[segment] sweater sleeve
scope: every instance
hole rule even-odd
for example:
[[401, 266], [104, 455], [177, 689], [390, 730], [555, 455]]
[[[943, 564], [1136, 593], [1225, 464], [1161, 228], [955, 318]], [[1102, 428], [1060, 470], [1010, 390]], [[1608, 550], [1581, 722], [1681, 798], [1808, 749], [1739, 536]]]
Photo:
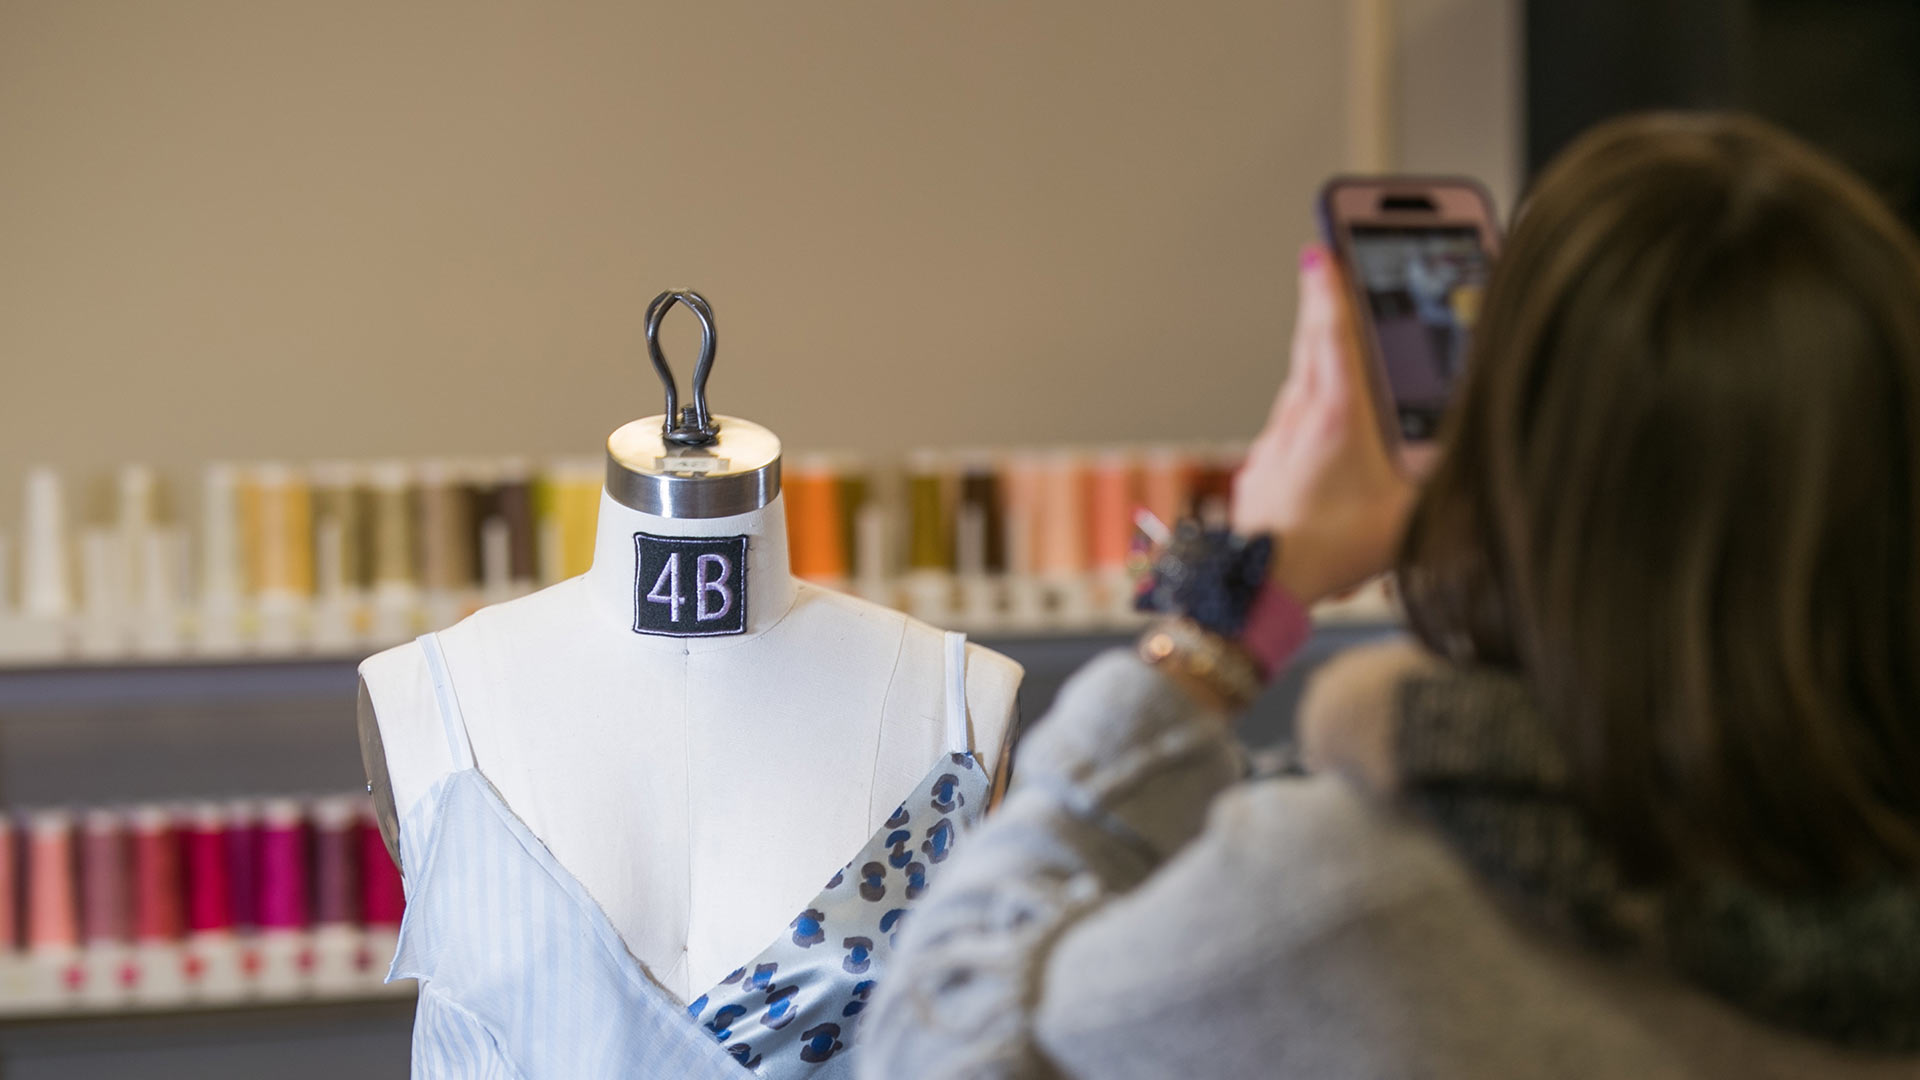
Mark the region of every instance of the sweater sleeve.
[[1067, 683], [1051, 711], [1022, 745], [1020, 770], [1005, 805], [974, 835], [914, 915], [876, 1000], [862, 1022], [861, 1076], [1021, 1080], [1059, 1076], [1035, 1032], [1049, 960], [1057, 944], [1078, 925], [1133, 889], [1200, 832], [1213, 798], [1244, 774], [1244, 759], [1224, 717], [1208, 713], [1186, 693], [1130, 654], [1117, 650], [1097, 658]]

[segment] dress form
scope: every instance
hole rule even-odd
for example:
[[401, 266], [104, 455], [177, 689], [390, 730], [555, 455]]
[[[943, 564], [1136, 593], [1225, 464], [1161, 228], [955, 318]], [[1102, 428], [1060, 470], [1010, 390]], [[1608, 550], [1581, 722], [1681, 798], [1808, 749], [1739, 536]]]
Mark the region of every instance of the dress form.
[[[798, 581], [788, 570], [784, 506], [779, 498], [743, 513], [693, 518], [644, 512], [603, 493], [593, 565], [585, 575], [478, 613], [438, 635], [480, 769], [504, 800], [603, 909], [631, 952], [669, 993], [686, 1002], [761, 950], [880, 826], [943, 752], [945, 667], [941, 632], [889, 609]], [[361, 667], [362, 747], [391, 847], [393, 821], [452, 768], [422, 648], [415, 642], [372, 657]], [[635, 631], [636, 608], [652, 583], [637, 565], [636, 534], [658, 537], [746, 537], [745, 627], [738, 635], [665, 638]], [[982, 762], [999, 763], [1013, 722], [1021, 668], [995, 652], [969, 645], [966, 669], [967, 710], [974, 751]]]

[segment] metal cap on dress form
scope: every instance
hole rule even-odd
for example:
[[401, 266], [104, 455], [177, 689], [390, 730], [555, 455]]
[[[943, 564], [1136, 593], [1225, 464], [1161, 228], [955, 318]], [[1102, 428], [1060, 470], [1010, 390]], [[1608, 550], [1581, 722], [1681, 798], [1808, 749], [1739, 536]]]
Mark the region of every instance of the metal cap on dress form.
[[[778, 438], [768, 429], [746, 420], [709, 413], [705, 386], [714, 361], [716, 336], [711, 306], [698, 292], [671, 289], [657, 297], [647, 309], [646, 337], [651, 360], [665, 390], [666, 413], [630, 422], [612, 433], [607, 444], [606, 490], [616, 501], [636, 511], [671, 518], [712, 518], [741, 514], [766, 506], [779, 494], [781, 449]], [[700, 357], [695, 367], [690, 405], [679, 406], [678, 388], [658, 342], [658, 330], [665, 313], [677, 303], [686, 306], [701, 321], [703, 333]]]

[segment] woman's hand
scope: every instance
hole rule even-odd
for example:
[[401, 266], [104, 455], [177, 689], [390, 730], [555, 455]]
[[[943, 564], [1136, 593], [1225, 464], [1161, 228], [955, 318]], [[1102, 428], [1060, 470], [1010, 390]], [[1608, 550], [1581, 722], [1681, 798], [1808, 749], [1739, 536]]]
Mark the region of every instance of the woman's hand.
[[1245, 536], [1271, 531], [1279, 543], [1272, 577], [1307, 606], [1352, 588], [1390, 568], [1414, 495], [1414, 488], [1388, 455], [1375, 414], [1364, 358], [1346, 295], [1327, 251], [1315, 243], [1302, 251], [1299, 300], [1289, 371], [1264, 428], [1251, 444], [1246, 462], [1235, 479], [1232, 527]]

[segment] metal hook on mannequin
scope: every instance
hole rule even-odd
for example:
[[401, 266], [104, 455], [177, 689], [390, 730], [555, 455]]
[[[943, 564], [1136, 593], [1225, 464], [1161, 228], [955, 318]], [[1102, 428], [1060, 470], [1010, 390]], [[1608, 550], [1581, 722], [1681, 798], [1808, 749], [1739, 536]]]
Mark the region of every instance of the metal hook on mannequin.
[[[664, 387], [666, 408], [662, 434], [663, 441], [682, 446], [710, 446], [718, 440], [718, 426], [714, 422], [707, 403], [706, 384], [715, 359], [717, 338], [712, 308], [706, 299], [694, 290], [664, 291], [650, 303], [646, 314], [645, 337], [652, 364]], [[702, 344], [692, 380], [692, 402], [683, 409], [679, 406], [677, 384], [658, 340], [659, 329], [666, 314], [676, 303], [685, 305], [702, 323]]]

